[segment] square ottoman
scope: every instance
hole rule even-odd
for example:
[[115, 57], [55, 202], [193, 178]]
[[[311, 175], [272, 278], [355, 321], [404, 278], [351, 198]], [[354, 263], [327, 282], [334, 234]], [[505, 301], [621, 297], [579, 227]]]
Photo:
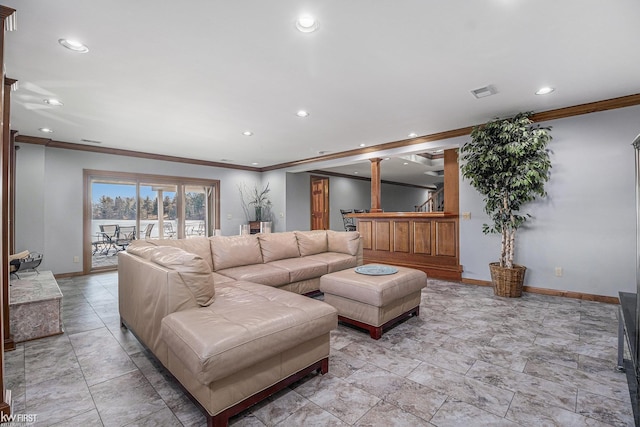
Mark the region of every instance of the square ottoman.
[[[383, 330], [412, 315], [418, 316], [422, 288], [427, 287], [427, 274], [419, 270], [404, 267], [379, 265], [377, 264], [358, 267], [323, 275], [320, 280], [320, 289], [324, 294], [324, 301], [338, 310], [338, 320], [368, 330], [372, 339], [378, 340], [381, 336]], [[379, 272], [383, 274], [375, 275], [361, 274], [355, 270], [362, 271]], [[383, 273], [396, 270], [392, 275]]]

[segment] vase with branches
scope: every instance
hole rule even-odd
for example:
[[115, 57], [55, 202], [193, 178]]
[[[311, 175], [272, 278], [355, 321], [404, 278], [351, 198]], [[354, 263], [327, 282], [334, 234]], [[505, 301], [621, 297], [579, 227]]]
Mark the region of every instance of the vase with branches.
[[255, 215], [255, 221], [263, 221], [268, 219], [270, 215], [269, 210], [272, 204], [268, 196], [270, 190], [268, 182], [265, 187], [259, 187], [257, 183], [251, 189], [246, 186], [246, 184], [238, 185], [238, 188], [240, 193], [243, 210], [248, 221], [251, 221], [252, 215], [251, 209]]

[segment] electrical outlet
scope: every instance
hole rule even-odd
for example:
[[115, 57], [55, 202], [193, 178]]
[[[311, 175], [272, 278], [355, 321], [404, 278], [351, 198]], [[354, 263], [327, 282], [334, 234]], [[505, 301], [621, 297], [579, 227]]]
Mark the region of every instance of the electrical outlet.
[[231, 220], [232, 218], [232, 214], [227, 214], [227, 220]]
[[73, 258], [73, 262], [75, 263], [79, 263], [80, 262], [79, 257], [80, 256], [74, 256]]
[[562, 267], [555, 267], [555, 276], [558, 277], [562, 277], [563, 275], [563, 271]]
[[279, 218], [284, 218], [284, 212], [280, 212], [279, 216], [281, 217]]
[[471, 218], [471, 213], [469, 212], [463, 212], [462, 217], [465, 220], [470, 220]]

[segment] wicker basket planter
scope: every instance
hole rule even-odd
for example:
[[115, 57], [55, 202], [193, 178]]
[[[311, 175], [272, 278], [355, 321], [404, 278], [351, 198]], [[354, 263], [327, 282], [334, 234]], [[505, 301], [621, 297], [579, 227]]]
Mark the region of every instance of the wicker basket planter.
[[514, 298], [522, 296], [523, 283], [526, 270], [526, 267], [514, 264], [512, 268], [500, 267], [499, 263], [490, 263], [489, 265], [494, 292], [496, 296]]

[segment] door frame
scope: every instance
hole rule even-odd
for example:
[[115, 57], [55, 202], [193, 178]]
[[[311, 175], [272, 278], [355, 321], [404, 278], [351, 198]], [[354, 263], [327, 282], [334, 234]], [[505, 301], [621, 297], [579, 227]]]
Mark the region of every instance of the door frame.
[[314, 200], [313, 193], [314, 182], [318, 181], [322, 181], [323, 195], [325, 211], [323, 218], [323, 225], [325, 230], [330, 229], [330, 224], [329, 183], [329, 177], [323, 176], [311, 175], [310, 178], [310, 229], [313, 230], [313, 207], [314, 209], [313, 200]]

